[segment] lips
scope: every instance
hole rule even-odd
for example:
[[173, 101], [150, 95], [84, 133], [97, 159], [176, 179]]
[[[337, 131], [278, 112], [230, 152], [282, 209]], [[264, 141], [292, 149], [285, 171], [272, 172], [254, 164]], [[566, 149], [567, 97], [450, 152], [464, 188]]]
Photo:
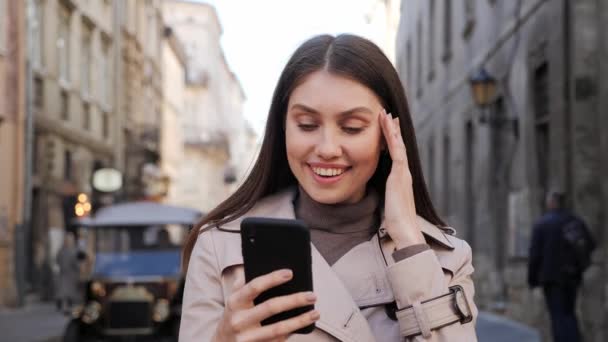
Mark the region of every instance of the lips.
[[341, 165], [329, 164], [312, 164], [312, 163], [308, 165], [310, 170], [313, 177], [316, 182], [322, 185], [327, 185], [335, 183], [341, 180], [351, 167]]

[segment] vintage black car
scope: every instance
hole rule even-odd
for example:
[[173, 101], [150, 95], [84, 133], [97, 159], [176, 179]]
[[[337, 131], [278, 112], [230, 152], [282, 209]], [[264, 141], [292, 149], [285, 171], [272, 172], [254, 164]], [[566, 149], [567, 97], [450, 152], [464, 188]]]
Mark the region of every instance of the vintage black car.
[[64, 334], [64, 341], [88, 341], [124, 339], [133, 340], [177, 341], [184, 279], [180, 265], [181, 243], [187, 234], [188, 230], [201, 216], [200, 212], [192, 209], [165, 205], [152, 202], [137, 202], [110, 206], [100, 209], [94, 217], [77, 220], [78, 224], [91, 230], [95, 248], [92, 275], [86, 285], [85, 297], [82, 305], [73, 310], [71, 319]]

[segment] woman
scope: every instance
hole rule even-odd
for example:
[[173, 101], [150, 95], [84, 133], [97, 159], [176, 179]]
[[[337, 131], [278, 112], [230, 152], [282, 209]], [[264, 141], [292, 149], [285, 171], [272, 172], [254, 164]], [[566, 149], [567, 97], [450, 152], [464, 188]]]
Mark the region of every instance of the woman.
[[[297, 49], [282, 72], [273, 96], [261, 152], [251, 173], [236, 193], [211, 212], [190, 235], [184, 250], [184, 263], [188, 265], [180, 331], [180, 341], [310, 341], [415, 341], [476, 341], [474, 323], [477, 311], [472, 301], [474, 290], [472, 280], [471, 250], [465, 242], [452, 236], [453, 230], [445, 225], [434, 209], [424, 183], [412, 124], [405, 95], [396, 71], [376, 45], [354, 35], [324, 36], [313, 37]], [[314, 293], [299, 293], [254, 305], [252, 300], [264, 290], [288, 281], [292, 276], [290, 270], [279, 270], [244, 284], [239, 231], [240, 220], [249, 216], [259, 216], [302, 219], [311, 228]], [[273, 325], [261, 326], [259, 322], [275, 313], [315, 303], [315, 310]], [[310, 335], [294, 335], [290, 333], [314, 322], [317, 328]]]

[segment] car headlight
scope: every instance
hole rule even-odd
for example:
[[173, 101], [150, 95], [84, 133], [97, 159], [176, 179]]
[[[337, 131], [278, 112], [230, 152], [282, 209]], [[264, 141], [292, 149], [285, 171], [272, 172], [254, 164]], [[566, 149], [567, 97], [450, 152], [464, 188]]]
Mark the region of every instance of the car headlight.
[[169, 301], [165, 299], [158, 299], [154, 307], [153, 316], [153, 320], [156, 322], [161, 322], [166, 320], [169, 316], [170, 312]]
[[105, 287], [104, 284], [98, 281], [95, 281], [90, 284], [90, 290], [92, 294], [96, 297], [105, 297], [106, 293]]
[[86, 304], [83, 310], [82, 315], [82, 321], [88, 324], [92, 324], [93, 323], [99, 319], [101, 311], [101, 304], [95, 301], [91, 301]]

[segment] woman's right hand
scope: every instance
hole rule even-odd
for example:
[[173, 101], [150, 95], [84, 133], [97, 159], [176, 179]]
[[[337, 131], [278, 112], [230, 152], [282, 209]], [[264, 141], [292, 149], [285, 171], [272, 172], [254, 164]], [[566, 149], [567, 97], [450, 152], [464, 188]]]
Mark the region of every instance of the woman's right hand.
[[279, 270], [256, 278], [244, 285], [243, 277], [229, 298], [222, 318], [219, 323], [216, 332], [214, 341], [218, 342], [249, 341], [283, 341], [296, 330], [307, 326], [318, 320], [320, 315], [316, 310], [309, 311], [298, 316], [269, 325], [261, 326], [261, 321], [278, 313], [292, 309], [313, 304], [317, 300], [313, 292], [302, 292], [270, 299], [255, 306], [253, 300], [264, 291], [287, 282], [292, 279], [293, 273], [289, 270]]

